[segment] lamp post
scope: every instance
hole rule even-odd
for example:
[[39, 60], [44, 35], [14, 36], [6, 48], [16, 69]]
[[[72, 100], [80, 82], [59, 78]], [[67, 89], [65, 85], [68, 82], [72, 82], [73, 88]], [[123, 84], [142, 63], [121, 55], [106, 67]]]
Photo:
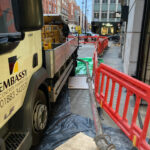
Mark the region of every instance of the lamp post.
[[83, 21], [83, 14], [84, 4], [84, 0], [82, 0], [82, 29], [82, 31], [84, 26], [83, 25], [84, 24]]
[[87, 6], [87, 0], [85, 0], [85, 35], [86, 33], [86, 29], [87, 27], [86, 22], [86, 18]]

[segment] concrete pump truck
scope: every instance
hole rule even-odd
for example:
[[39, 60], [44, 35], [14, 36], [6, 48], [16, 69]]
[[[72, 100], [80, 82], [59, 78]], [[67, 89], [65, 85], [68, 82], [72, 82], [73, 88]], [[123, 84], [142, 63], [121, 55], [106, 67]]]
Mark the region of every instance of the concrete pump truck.
[[44, 132], [50, 112], [51, 103], [55, 102], [63, 86], [66, 82], [69, 75], [74, 73], [76, 62], [78, 46], [78, 39], [76, 38], [66, 41], [66, 38], [69, 32], [66, 22], [62, 20], [61, 16], [57, 15], [44, 15], [43, 18], [42, 4], [41, 0], [0, 0], [0, 150], [28, 150], [32, 145], [36, 145], [39, 141], [43, 132]]

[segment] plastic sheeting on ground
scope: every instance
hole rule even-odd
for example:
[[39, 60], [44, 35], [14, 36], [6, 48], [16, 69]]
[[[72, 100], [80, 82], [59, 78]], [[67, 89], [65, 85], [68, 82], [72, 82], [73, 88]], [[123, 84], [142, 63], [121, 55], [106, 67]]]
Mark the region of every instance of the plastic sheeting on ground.
[[[86, 73], [86, 66], [83, 62], [77, 61], [76, 74], [77, 75], [85, 75]], [[93, 61], [91, 57], [86, 57], [88, 58], [78, 58], [88, 62], [89, 63], [89, 67], [90, 73], [92, 76], [93, 66]], [[103, 59], [99, 58], [98, 60], [99, 64], [102, 63], [103, 63]]]
[[[58, 100], [53, 109], [53, 116], [49, 123], [47, 130], [45, 132], [44, 136], [41, 141], [40, 145], [39, 145], [31, 149], [34, 150], [52, 150], [54, 149], [65, 142], [67, 140], [75, 135], [80, 132], [82, 132], [91, 137], [94, 137], [95, 135], [95, 131], [93, 122], [91, 119], [87, 118], [74, 114], [71, 113], [70, 110], [69, 89], [68, 91], [67, 86], [65, 86], [65, 87], [58, 98]], [[111, 142], [116, 145], [117, 149], [118, 150], [129, 150], [132, 148], [132, 144], [129, 139], [125, 136], [121, 130], [112, 128], [113, 127], [108, 127], [104, 125], [103, 124], [104, 134], [111, 135]]]

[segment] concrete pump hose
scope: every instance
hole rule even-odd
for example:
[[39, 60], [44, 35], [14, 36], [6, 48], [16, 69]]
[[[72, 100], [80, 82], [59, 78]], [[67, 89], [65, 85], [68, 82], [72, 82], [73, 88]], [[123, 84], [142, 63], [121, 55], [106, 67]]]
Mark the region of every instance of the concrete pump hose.
[[91, 107], [93, 116], [94, 124], [96, 132], [95, 142], [99, 150], [116, 150], [115, 146], [109, 142], [108, 141], [106, 137], [110, 137], [108, 136], [103, 134], [102, 126], [101, 123], [99, 115], [97, 110], [95, 98], [93, 91], [92, 84], [92, 77], [90, 75], [88, 64], [89, 63], [85, 61], [80, 59], [77, 59], [77, 60], [82, 62], [86, 65], [87, 75], [87, 81], [89, 88], [89, 92]]

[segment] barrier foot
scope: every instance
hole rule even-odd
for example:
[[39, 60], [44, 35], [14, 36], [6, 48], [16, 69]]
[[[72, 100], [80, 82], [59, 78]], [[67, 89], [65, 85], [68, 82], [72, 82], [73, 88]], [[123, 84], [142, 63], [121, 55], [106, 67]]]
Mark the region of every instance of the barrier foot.
[[107, 135], [98, 135], [100, 136], [96, 136], [95, 139], [94, 138], [96, 144], [98, 148], [98, 150], [116, 150], [116, 147], [112, 144], [108, 143], [108, 141], [106, 139]]

